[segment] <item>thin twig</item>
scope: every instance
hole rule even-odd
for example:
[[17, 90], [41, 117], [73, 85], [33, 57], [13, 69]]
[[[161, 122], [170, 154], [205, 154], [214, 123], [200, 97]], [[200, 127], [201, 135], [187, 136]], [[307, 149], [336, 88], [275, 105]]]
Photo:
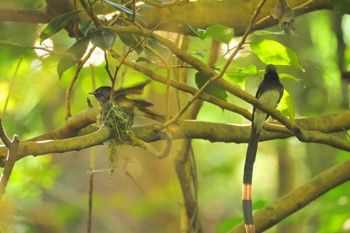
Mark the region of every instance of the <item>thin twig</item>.
[[93, 22], [96, 28], [100, 28], [101, 27], [101, 23], [100, 22], [96, 16], [93, 11], [92, 5], [91, 4], [89, 0], [87, 5], [86, 2], [84, 0], [80, 0], [80, 2], [83, 7], [86, 11], [89, 16]]
[[132, 0], [132, 8], [133, 12], [132, 17], [132, 22], [134, 23], [135, 22], [136, 12], [136, 1], [134, 0]]
[[113, 82], [113, 76], [110, 70], [109, 65], [109, 60], [107, 54], [107, 53], [105, 50], [104, 52], [105, 68], [106, 71], [108, 75], [111, 82], [112, 84]]
[[130, 158], [127, 158], [124, 164], [123, 168], [126, 175], [127, 176], [130, 178], [135, 185], [140, 191], [143, 195], [144, 194], [146, 193], [144, 189], [142, 187], [132, 175], [127, 169], [127, 166], [129, 163]]
[[65, 97], [66, 115], [66, 119], [67, 119], [72, 116], [71, 111], [70, 102], [70, 98], [73, 87], [78, 77], [80, 72], [84, 65], [91, 56], [94, 51], [96, 48], [96, 46], [93, 46], [88, 52], [86, 56], [79, 62], [76, 70], [73, 76], [69, 85], [66, 90]]
[[146, 150], [153, 156], [158, 159], [162, 159], [166, 157], [169, 153], [171, 148], [172, 142], [172, 136], [167, 131], [165, 132], [166, 138], [166, 143], [165, 148], [161, 151], [159, 151], [156, 149], [150, 144], [138, 138], [134, 135], [132, 134], [130, 135], [131, 143], [134, 146], [138, 146]]
[[170, 107], [170, 101], [169, 97], [170, 91], [170, 84], [171, 80], [170, 73], [171, 67], [169, 63], [154, 49], [151, 47], [147, 45], [145, 45], [145, 49], [146, 48], [154, 54], [164, 65], [167, 71], [166, 76], [166, 84], [165, 101], [165, 107], [166, 109], [165, 114], [167, 118], [168, 119], [170, 115], [170, 111], [169, 113]]
[[90, 168], [89, 179], [89, 183], [88, 202], [88, 214], [87, 229], [87, 233], [91, 233], [92, 231], [92, 216], [93, 200], [94, 182], [94, 174], [95, 160], [95, 156], [96, 150], [95, 152], [95, 147], [92, 147], [90, 153]]
[[14, 81], [17, 76], [17, 74], [23, 59], [23, 56], [21, 56], [19, 60], [15, 69], [15, 71], [12, 77], [11, 82], [9, 87], [8, 96], [7, 94], [6, 98], [3, 111], [2, 116], [2, 118], [4, 118], [6, 111], [10, 96], [11, 96], [11, 92], [13, 88]]
[[1, 200], [6, 191], [6, 188], [8, 183], [14, 166], [16, 161], [17, 161], [17, 157], [19, 144], [19, 139], [17, 135], [14, 135], [13, 140], [12, 140], [10, 145], [8, 148], [8, 153], [5, 164], [3, 173], [0, 178], [0, 200]]
[[4, 129], [2, 124], [2, 120], [0, 118], [0, 138], [1, 140], [8, 149], [9, 149], [11, 145], [11, 141], [7, 135], [5, 130]]
[[[251, 113], [247, 110], [244, 108], [229, 103], [225, 101], [213, 96], [206, 93], [200, 93], [202, 94], [198, 97], [201, 99], [214, 104], [222, 108], [239, 114], [249, 120], [251, 119]], [[154, 80], [161, 83], [166, 84], [167, 84], [168, 80], [167, 78], [160, 75], [147, 68], [146, 67], [127, 60], [123, 60], [125, 61], [123, 63], [127, 66], [145, 74]], [[174, 88], [191, 94], [194, 95], [196, 94], [198, 90], [192, 87], [174, 80], [170, 80], [170, 86], [174, 87]], [[116, 58], [120, 60], [120, 57], [115, 51], [111, 50], [111, 55]]]
[[[134, 49], [139, 45], [134, 46], [136, 47], [129, 47], [127, 51], [121, 59], [120, 63], [116, 67], [116, 68], [112, 81], [112, 90], [114, 90], [117, 78], [118, 73], [121, 68], [121, 67], [123, 64], [123, 62], [132, 51], [134, 51]], [[111, 100], [113, 99], [113, 93], [112, 91]], [[111, 48], [110, 50], [112, 50]]]
[[[193, 151], [191, 143], [191, 139], [182, 140], [182, 143], [177, 147], [179, 148], [175, 158], [175, 167], [177, 175], [181, 188], [183, 196], [183, 205], [180, 206], [186, 210], [180, 212], [181, 232], [203, 232], [198, 211], [198, 189], [197, 174], [195, 157]], [[202, 105], [202, 101], [196, 101], [192, 106], [191, 110], [185, 115], [189, 119], [195, 119]], [[178, 93], [179, 105], [185, 104], [187, 97], [186, 93], [180, 92]], [[184, 72], [179, 73], [179, 82], [186, 83], [187, 74], [187, 70], [184, 70]], [[181, 49], [187, 52], [188, 43], [188, 39], [189, 38], [185, 37], [181, 45]]]

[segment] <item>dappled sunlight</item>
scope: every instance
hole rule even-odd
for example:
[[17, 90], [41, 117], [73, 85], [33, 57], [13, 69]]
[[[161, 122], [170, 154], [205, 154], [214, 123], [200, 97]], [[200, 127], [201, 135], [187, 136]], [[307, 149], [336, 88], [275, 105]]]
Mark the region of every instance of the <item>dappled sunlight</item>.
[[39, 38], [35, 41], [34, 46], [38, 48], [33, 50], [35, 51], [35, 52], [38, 57], [43, 58], [48, 58], [50, 55], [50, 51], [53, 51], [54, 49], [54, 45], [53, 41], [49, 38], [43, 41], [41, 45], [40, 46], [40, 42]]
[[[95, 49], [92, 54], [84, 65], [84, 67], [89, 67], [90, 65], [97, 66], [101, 65], [104, 61], [104, 51], [99, 48], [95, 48]], [[87, 50], [88, 51], [94, 46], [90, 43]], [[88, 55], [87, 54], [86, 52], [84, 56]]]

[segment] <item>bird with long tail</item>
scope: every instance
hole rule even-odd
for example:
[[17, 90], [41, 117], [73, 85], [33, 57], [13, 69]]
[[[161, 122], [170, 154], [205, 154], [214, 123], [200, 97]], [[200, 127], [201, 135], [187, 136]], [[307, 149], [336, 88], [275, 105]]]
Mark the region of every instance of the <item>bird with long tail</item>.
[[[242, 195], [243, 211], [246, 233], [256, 233], [255, 228], [253, 220], [252, 207], [252, 182], [253, 168], [256, 156], [258, 146], [259, 136], [264, 123], [269, 116], [267, 113], [255, 107], [253, 109], [252, 125], [250, 137], [247, 150], [245, 163], [244, 167]], [[261, 82], [259, 86], [255, 97], [261, 102], [271, 107], [276, 108], [284, 92], [284, 88], [279, 79], [279, 77], [275, 66], [270, 64], [266, 67], [263, 81]]]

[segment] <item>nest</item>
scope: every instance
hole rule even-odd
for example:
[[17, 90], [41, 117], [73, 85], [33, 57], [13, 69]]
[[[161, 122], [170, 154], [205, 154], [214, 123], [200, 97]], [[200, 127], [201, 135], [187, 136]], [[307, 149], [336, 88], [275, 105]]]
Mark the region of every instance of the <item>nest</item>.
[[124, 107], [118, 106], [117, 104], [110, 102], [108, 102], [103, 106], [101, 110], [99, 122], [98, 123], [100, 128], [105, 127], [109, 127], [113, 129], [114, 133], [114, 138], [118, 140], [121, 143], [130, 143], [129, 135], [131, 132], [131, 128], [133, 124], [133, 112], [131, 109]]
[[117, 167], [118, 157], [119, 151], [122, 144], [130, 144], [131, 140], [130, 141], [131, 128], [133, 124], [133, 113], [132, 109], [124, 107], [118, 106], [116, 103], [108, 102], [102, 106], [99, 119], [98, 124], [100, 128], [105, 127], [109, 127], [113, 129], [113, 138], [105, 142], [104, 144], [109, 151], [108, 158], [109, 166], [112, 172], [115, 167]]

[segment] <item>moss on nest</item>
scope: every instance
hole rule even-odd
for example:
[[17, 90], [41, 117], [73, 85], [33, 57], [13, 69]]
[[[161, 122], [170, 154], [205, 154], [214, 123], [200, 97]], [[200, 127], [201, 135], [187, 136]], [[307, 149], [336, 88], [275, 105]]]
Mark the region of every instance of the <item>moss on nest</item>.
[[131, 128], [133, 124], [133, 111], [129, 108], [118, 106], [116, 103], [108, 102], [102, 106], [102, 107], [98, 121], [98, 124], [100, 128], [104, 127], [108, 127], [112, 128], [114, 133], [114, 137], [103, 144], [107, 147], [109, 152], [108, 157], [109, 168], [110, 168], [112, 173], [113, 169], [118, 166], [118, 156], [121, 145], [125, 143], [130, 144], [130, 138]]
[[107, 102], [102, 108], [101, 111], [101, 115], [99, 121], [99, 126], [100, 128], [105, 127], [109, 127], [113, 129], [114, 129], [114, 138], [118, 140], [121, 143], [130, 143], [129, 135], [131, 132], [131, 128], [133, 124], [133, 112], [131, 109], [119, 106], [116, 104], [111, 102]]

